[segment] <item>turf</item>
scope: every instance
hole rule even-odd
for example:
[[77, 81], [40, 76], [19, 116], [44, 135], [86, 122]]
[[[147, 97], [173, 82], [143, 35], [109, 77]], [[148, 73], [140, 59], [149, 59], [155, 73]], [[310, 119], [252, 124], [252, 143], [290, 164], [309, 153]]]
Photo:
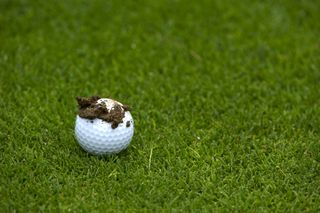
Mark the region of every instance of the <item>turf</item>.
[[[320, 43], [320, 2], [309, 0], [251, 1], [222, 0], [178, 1], [82, 1], [78, 0], [58, 1], [33, 1], [1, 0], [0, 7], [0, 212], [67, 212], [247, 212], [320, 212]], [[127, 150], [116, 156], [97, 157], [88, 154], [81, 149], [74, 138], [73, 131], [77, 108], [75, 98], [79, 96], [99, 95], [114, 98], [133, 107], [132, 113], [135, 120], [135, 134], [132, 142]]]

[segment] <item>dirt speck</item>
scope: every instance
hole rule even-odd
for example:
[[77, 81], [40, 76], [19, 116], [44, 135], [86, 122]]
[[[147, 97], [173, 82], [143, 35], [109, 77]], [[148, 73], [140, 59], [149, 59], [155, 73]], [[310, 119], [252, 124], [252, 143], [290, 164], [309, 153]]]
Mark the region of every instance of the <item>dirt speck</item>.
[[126, 125], [127, 128], [130, 127], [130, 121], [128, 121], [127, 120]]
[[125, 110], [123, 111], [131, 111], [131, 110], [130, 106], [126, 105], [124, 105], [121, 107]]
[[[98, 96], [93, 96], [88, 98], [84, 97], [78, 97], [76, 98], [78, 103], [79, 109], [78, 114], [80, 117], [92, 120], [93, 119], [98, 118], [110, 123], [112, 123], [111, 126], [113, 129], [117, 128], [119, 124], [123, 122], [124, 114], [125, 116], [125, 111], [129, 111], [130, 107], [126, 105], [120, 106], [122, 105], [116, 104], [109, 110], [107, 108], [105, 104], [106, 103], [97, 103], [97, 101], [101, 98]], [[126, 125], [128, 128], [128, 123]], [[130, 122], [129, 125], [130, 127]]]

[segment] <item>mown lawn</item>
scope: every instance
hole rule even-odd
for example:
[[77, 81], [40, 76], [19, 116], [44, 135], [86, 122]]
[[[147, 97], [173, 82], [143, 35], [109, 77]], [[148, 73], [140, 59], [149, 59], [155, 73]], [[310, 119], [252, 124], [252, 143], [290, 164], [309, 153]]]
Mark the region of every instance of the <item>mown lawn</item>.
[[[167, 212], [320, 212], [320, 1], [306, 0], [252, 1], [247, 0], [153, 1], [124, 1], [84, 0], [48, 1], [0, 0], [0, 212]], [[95, 157], [84, 152], [76, 142], [73, 132], [77, 109], [75, 96], [86, 96], [97, 95], [114, 98], [133, 107], [132, 113], [135, 120], [135, 133], [132, 143], [127, 150], [116, 156]]]

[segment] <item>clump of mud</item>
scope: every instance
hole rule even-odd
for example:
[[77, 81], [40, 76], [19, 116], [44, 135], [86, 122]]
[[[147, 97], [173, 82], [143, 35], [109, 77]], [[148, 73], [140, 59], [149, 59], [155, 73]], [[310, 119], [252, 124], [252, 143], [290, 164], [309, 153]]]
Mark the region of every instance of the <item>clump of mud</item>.
[[130, 107], [126, 105], [115, 104], [110, 110], [109, 110], [105, 104], [104, 102], [100, 103], [96, 102], [101, 98], [98, 96], [93, 96], [88, 98], [84, 97], [78, 97], [76, 98], [78, 103], [79, 108], [78, 115], [83, 118], [89, 119], [93, 119], [98, 118], [110, 123], [113, 129], [117, 128], [119, 124], [123, 122], [123, 119], [125, 115], [125, 111], [130, 111]]

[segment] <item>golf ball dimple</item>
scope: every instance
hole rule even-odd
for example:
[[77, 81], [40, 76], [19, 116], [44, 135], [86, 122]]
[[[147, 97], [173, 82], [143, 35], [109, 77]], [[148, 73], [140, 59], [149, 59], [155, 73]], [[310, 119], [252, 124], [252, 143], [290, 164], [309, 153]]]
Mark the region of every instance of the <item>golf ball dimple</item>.
[[[131, 141], [134, 133], [134, 122], [130, 112], [125, 110], [123, 121], [116, 128], [112, 128], [112, 123], [107, 122], [102, 120], [98, 118], [90, 120], [85, 118], [81, 118], [78, 114], [76, 118], [75, 131], [75, 136], [79, 144], [83, 149], [92, 154], [98, 155], [113, 154], [118, 153], [123, 150], [127, 148]], [[104, 103], [109, 111], [114, 105], [118, 104], [122, 106], [122, 104], [118, 102], [111, 99], [102, 98], [97, 101], [97, 103]], [[129, 121], [130, 125], [126, 125]]]

